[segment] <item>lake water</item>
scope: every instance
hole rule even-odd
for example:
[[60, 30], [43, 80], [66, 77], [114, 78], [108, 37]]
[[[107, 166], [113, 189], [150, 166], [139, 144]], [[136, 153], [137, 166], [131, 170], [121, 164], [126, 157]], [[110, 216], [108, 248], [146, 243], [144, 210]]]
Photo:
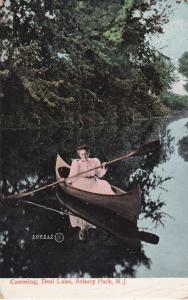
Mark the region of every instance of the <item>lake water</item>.
[[[59, 212], [61, 208], [55, 194], [55, 189], [49, 189], [23, 200], [32, 202], [43, 206], [38, 206], [16, 200], [0, 203], [0, 277], [188, 277], [188, 256], [187, 252], [188, 240], [186, 232], [188, 221], [187, 215], [188, 207], [188, 187], [187, 183], [188, 173], [188, 115], [179, 117], [143, 120], [126, 127], [115, 124], [100, 124], [79, 128], [52, 128], [37, 130], [2, 130], [0, 137], [1, 148], [0, 163], [1, 167], [0, 171], [1, 189], [4, 194], [30, 190], [38, 186], [44, 185], [55, 180], [54, 168], [57, 153], [61, 154], [66, 161], [70, 163], [75, 156], [75, 146], [82, 141], [89, 143], [92, 148], [91, 155], [106, 161], [125, 154], [132, 149], [144, 143], [157, 138], [161, 139], [162, 146], [152, 156], [148, 155], [129, 159], [109, 168], [106, 178], [111, 183], [124, 189], [129, 189], [138, 182], [142, 189], [142, 207], [138, 227], [156, 234], [161, 238], [157, 246], [142, 242], [142, 243], [123, 242], [100, 229], [93, 230], [89, 233], [86, 241], [78, 241], [78, 230], [71, 228], [68, 215], [63, 216], [53, 211], [47, 210], [43, 207], [53, 208]], [[58, 243], [54, 238], [56, 233], [63, 233], [64, 241]]]
[[163, 177], [172, 177], [172, 179], [167, 181], [162, 184], [163, 190], [157, 188], [151, 191], [151, 197], [155, 198], [159, 196], [165, 201], [165, 206], [162, 211], [172, 217], [167, 216], [163, 227], [159, 226], [157, 227], [156, 232], [160, 237], [160, 244], [156, 247], [152, 247], [149, 245], [145, 245], [146, 253], [152, 259], [151, 269], [149, 270], [143, 267], [138, 268], [137, 277], [187, 277], [188, 273], [188, 254], [187, 250], [188, 242], [188, 237], [186, 231], [188, 227], [188, 220], [187, 216], [188, 208], [188, 149], [187, 147], [182, 158], [180, 144], [179, 143], [183, 137], [188, 137], [188, 118], [183, 118], [172, 122], [166, 127], [173, 139], [171, 145], [174, 149], [168, 160], [160, 164], [156, 168], [156, 173], [161, 175]]

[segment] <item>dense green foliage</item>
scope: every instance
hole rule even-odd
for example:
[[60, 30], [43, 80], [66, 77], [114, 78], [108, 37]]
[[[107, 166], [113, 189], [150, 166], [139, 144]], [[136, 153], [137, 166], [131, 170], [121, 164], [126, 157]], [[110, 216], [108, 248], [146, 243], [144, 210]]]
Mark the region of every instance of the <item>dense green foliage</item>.
[[0, 41], [1, 63], [0, 70], [2, 117], [2, 127], [49, 126], [65, 123], [71, 124], [75, 123], [82, 124], [86, 121], [98, 120], [100, 122], [109, 119], [125, 122], [144, 116], [160, 115], [167, 111], [163, 103], [163, 94], [170, 86], [173, 80], [173, 68], [170, 60], [152, 47], [149, 38], [163, 32], [162, 25], [168, 21], [167, 15], [169, 7], [164, 0], [160, 0], [157, 6], [148, 4], [145, 0], [136, 1], [132, 0], [119, 1], [105, 0], [92, 1], [64, 0], [59, 1], [35, 0], [31, 1], [25, 0], [5, 0], [1, 15], [1, 37]]
[[188, 95], [181, 95], [170, 93], [169, 92], [166, 96], [165, 100], [165, 104], [171, 108], [171, 109], [176, 110], [181, 110], [188, 109]]
[[[165, 105], [166, 105], [172, 109], [175, 110], [183, 110], [188, 109], [188, 95], [185, 94], [185, 95], [174, 94], [174, 93], [167, 91], [169, 92], [165, 93], [163, 97]], [[187, 81], [184, 85], [185, 90], [188, 92], [188, 52], [185, 52], [181, 57], [179, 60], [179, 67], [178, 69], [180, 73], [184, 76]]]
[[179, 72], [186, 78], [187, 82], [184, 86], [187, 92], [188, 92], [188, 52], [185, 52], [181, 57], [179, 60]]

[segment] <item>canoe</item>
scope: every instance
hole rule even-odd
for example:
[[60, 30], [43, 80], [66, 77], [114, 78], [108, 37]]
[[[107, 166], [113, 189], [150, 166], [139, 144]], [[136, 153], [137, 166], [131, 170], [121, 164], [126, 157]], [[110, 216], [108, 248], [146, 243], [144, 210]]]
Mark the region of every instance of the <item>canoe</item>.
[[[141, 200], [141, 191], [139, 185], [138, 185], [133, 189], [127, 192], [124, 191], [116, 187], [111, 185], [111, 187], [115, 193], [114, 195], [107, 195], [90, 192], [75, 188], [69, 185], [62, 182], [58, 184], [62, 191], [76, 199], [80, 200], [87, 205], [92, 204], [96, 206], [110, 210], [118, 215], [123, 217], [127, 220], [131, 222], [136, 223], [140, 212]], [[61, 180], [62, 178], [60, 174], [60, 170], [65, 169], [70, 169], [70, 165], [69, 165], [57, 154], [56, 165], [56, 177], [57, 181]]]
[[102, 229], [111, 234], [117, 238], [123, 241], [134, 241], [138, 242], [143, 241], [152, 244], [157, 244], [160, 238], [156, 235], [148, 232], [139, 231], [136, 223], [131, 222], [126, 219], [125, 218], [106, 208], [101, 207], [88, 203], [86, 206], [86, 203], [80, 200], [69, 195], [62, 190], [60, 186], [56, 186], [56, 196], [60, 203], [63, 208], [65, 207], [75, 216], [79, 217], [92, 224]]
[[[88, 200], [84, 200], [77, 197], [73, 196], [69, 189], [67, 190], [65, 185], [61, 183], [56, 186], [56, 195], [62, 207], [66, 207], [73, 215], [79, 217], [100, 228], [108, 232], [117, 238], [127, 242], [128, 241], [134, 241], [138, 242], [143, 241], [153, 244], [157, 244], [160, 238], [156, 235], [148, 232], [139, 231], [137, 225], [136, 221], [133, 222], [124, 217], [118, 212], [107, 207], [96, 204]], [[69, 164], [68, 166], [58, 155], [56, 165], [56, 170], [57, 180], [61, 179], [59, 172], [59, 168], [64, 167], [70, 168]], [[80, 193], [78, 195], [80, 198]]]
[[56, 186], [56, 196], [60, 203], [63, 208], [66, 207], [73, 215], [83, 219], [88, 222], [104, 230], [119, 239], [126, 242], [129, 241], [134, 241], [138, 242], [143, 241], [147, 243], [154, 244], [158, 244], [159, 240], [158, 236], [152, 233], [143, 231], [139, 231], [136, 223], [131, 222], [121, 216], [116, 214], [115, 212], [103, 207], [100, 207], [94, 204], [86, 203], [81, 200], [77, 199], [75, 202], [75, 198], [69, 195], [62, 190], [60, 186]]
[[75, 198], [67, 194], [58, 186], [56, 189], [56, 196], [60, 203], [62, 207], [66, 207], [73, 215], [83, 219], [88, 222], [102, 229], [111, 234], [117, 238], [124, 241], [143, 241], [147, 243], [154, 244], [158, 244], [159, 240], [158, 236], [152, 233], [143, 231], [139, 231], [137, 224], [133, 223], [118, 215], [114, 212], [105, 208], [97, 206], [93, 204], [89, 204], [87, 205], [82, 201], [78, 199], [75, 202]]

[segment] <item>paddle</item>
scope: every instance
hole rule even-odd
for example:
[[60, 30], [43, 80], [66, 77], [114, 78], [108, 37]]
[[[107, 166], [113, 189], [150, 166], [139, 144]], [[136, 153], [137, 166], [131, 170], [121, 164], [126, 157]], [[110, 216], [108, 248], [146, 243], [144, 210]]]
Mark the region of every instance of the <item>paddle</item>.
[[[160, 141], [159, 140], [155, 140], [144, 144], [137, 149], [136, 149], [121, 157], [114, 159], [105, 163], [108, 165], [113, 164], [130, 157], [132, 156], [143, 155], [154, 150], [159, 147], [160, 143]], [[43, 190], [56, 185], [59, 183], [64, 182], [71, 179], [89, 172], [99, 168], [103, 167], [102, 163], [101, 165], [83, 172], [79, 173], [75, 175], [65, 179], [63, 178], [59, 180], [44, 186], [28, 192], [15, 194], [14, 195], [4, 196], [1, 198], [5, 200], [12, 199], [17, 199], [22, 198], [26, 196], [28, 196], [32, 194]]]
[[117, 158], [106, 163], [106, 165], [114, 164], [115, 163], [130, 157], [133, 156], [143, 155], [149, 152], [152, 152], [158, 148], [159, 148], [160, 144], [160, 142], [159, 140], [155, 140], [144, 144], [137, 149], [134, 150], [130, 152], [126, 155], [119, 158]]

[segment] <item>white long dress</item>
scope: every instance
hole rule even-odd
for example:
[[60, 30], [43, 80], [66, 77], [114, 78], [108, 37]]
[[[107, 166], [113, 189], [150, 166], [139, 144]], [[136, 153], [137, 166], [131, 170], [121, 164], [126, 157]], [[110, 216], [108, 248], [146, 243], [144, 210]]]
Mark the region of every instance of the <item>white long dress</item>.
[[[102, 168], [99, 168], [76, 177], [71, 179], [71, 185], [76, 188], [95, 193], [106, 194], [114, 194], [109, 183], [105, 180], [98, 179], [104, 176], [106, 172], [106, 170]], [[85, 161], [73, 159], [70, 170], [69, 177], [71, 177], [82, 172], [84, 172], [91, 169], [101, 165], [100, 159], [96, 158], [87, 158], [89, 159]], [[71, 226], [74, 227], [78, 226], [82, 229], [93, 228], [95, 228], [95, 226], [78, 217], [72, 216], [70, 214], [70, 218]]]
[[[109, 183], [105, 180], [98, 179], [104, 176], [106, 172], [106, 169], [100, 168], [97, 169], [93, 170], [83, 174], [71, 179], [72, 185], [74, 187], [87, 191], [95, 193], [106, 194], [110, 194], [108, 195], [114, 194]], [[73, 160], [71, 166], [70, 170], [69, 177], [71, 177], [82, 172], [86, 172], [86, 171], [97, 167], [101, 165], [101, 164], [98, 158], [87, 158], [89, 159], [85, 161], [79, 160]]]

